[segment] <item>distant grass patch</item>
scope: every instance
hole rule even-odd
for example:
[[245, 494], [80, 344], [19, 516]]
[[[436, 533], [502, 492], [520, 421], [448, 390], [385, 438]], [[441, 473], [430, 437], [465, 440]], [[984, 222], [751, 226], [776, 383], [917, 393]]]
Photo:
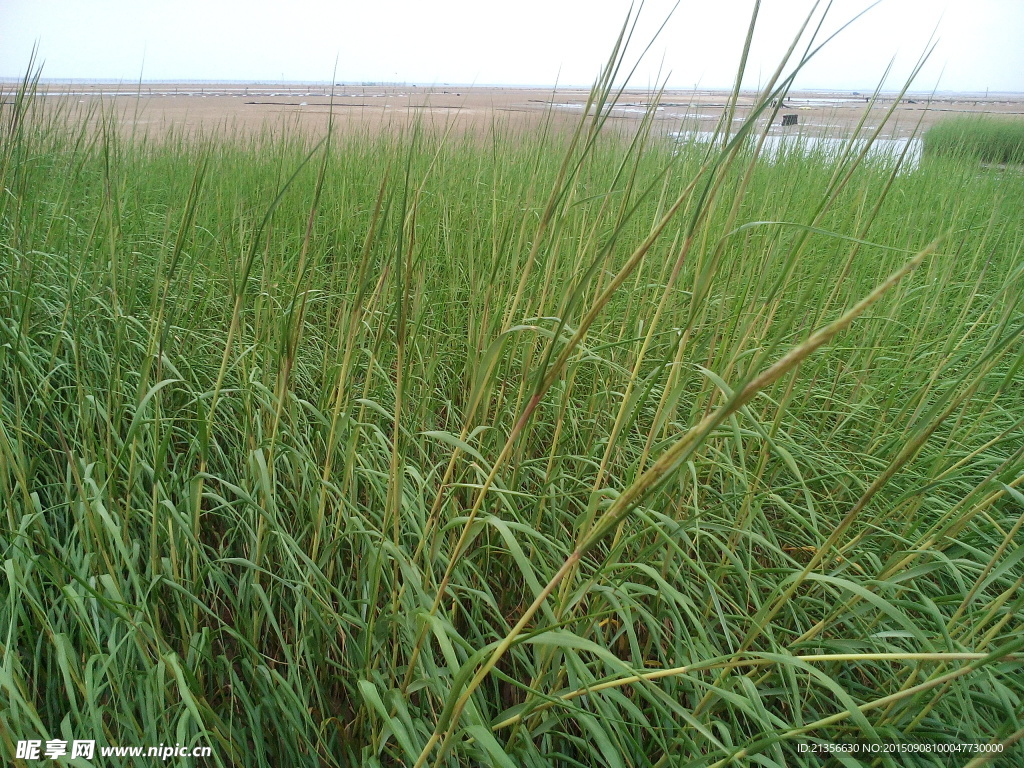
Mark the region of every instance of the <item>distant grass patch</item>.
[[1024, 164], [1024, 120], [995, 117], [962, 117], [943, 121], [927, 131], [924, 137], [924, 153], [930, 157], [952, 157], [974, 159], [982, 162]]

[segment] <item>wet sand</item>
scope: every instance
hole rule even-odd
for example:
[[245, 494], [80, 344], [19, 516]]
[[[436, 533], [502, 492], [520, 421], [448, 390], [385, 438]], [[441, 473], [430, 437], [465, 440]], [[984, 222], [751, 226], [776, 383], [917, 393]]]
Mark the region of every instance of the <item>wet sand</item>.
[[[172, 127], [189, 132], [221, 130], [245, 134], [284, 124], [294, 124], [313, 133], [325, 131], [331, 113], [338, 130], [397, 130], [419, 119], [434, 126], [485, 135], [494, 122], [512, 128], [538, 127], [549, 113], [557, 125], [575, 123], [587, 102], [588, 90], [580, 88], [544, 88], [440, 86], [287, 85], [271, 84], [127, 84], [45, 85], [45, 103], [87, 109], [100, 105], [113, 106], [123, 127], [159, 136]], [[890, 109], [893, 115], [879, 136], [886, 138], [908, 137], [951, 115], [992, 114], [1024, 116], [1024, 94], [971, 94], [913, 95], [897, 101], [894, 95], [883, 96], [869, 109], [868, 94], [791, 91], [772, 121], [771, 133], [799, 132], [814, 135], [845, 135], [863, 119], [866, 129], [878, 127]], [[723, 90], [665, 91], [655, 114], [654, 129], [663, 132], [712, 130], [722, 116], [729, 94]], [[638, 125], [653, 97], [648, 91], [626, 91], [610, 114], [610, 123], [627, 130]], [[743, 119], [755, 103], [756, 93], [742, 93], [734, 119]], [[796, 116], [796, 126], [782, 126], [783, 115]], [[8, 95], [14, 86], [6, 84], [3, 91]]]

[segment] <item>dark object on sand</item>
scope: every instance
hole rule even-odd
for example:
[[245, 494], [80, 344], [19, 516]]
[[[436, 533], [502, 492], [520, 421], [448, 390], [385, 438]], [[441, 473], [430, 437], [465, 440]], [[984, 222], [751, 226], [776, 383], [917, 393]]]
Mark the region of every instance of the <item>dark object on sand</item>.
[[798, 115], [794, 114], [788, 114], [782, 116], [782, 126], [790, 126], [797, 125], [798, 121]]

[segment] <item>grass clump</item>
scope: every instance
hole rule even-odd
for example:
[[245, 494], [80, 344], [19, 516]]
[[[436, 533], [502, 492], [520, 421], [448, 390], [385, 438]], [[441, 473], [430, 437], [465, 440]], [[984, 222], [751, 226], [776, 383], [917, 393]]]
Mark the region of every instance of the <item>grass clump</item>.
[[922, 137], [925, 157], [945, 157], [970, 159], [986, 163], [1024, 165], [1024, 120], [1000, 117], [970, 116], [944, 120], [927, 130]]
[[[336, 136], [321, 144], [282, 131], [155, 142], [118, 134], [114, 121], [46, 109], [22, 93], [0, 148], [0, 550], [3, 554], [0, 748], [9, 759], [17, 739], [92, 738], [113, 745], [212, 745], [212, 764], [342, 766], [819, 765], [803, 743], [989, 743], [1008, 766], [1021, 757], [1024, 631], [1024, 394], [1018, 384], [1024, 365], [1024, 181], [954, 162], [905, 173], [851, 151], [835, 162], [792, 154], [766, 165], [747, 147], [755, 117], [711, 146], [676, 146], [652, 134], [647, 120], [630, 136], [604, 130], [614, 66], [593, 90], [596, 107], [570, 134], [496, 127], [486, 142], [412, 130], [401, 134]], [[947, 754], [913, 752], [920, 765], [947, 765]], [[783, 79], [767, 88], [761, 107], [778, 98]]]

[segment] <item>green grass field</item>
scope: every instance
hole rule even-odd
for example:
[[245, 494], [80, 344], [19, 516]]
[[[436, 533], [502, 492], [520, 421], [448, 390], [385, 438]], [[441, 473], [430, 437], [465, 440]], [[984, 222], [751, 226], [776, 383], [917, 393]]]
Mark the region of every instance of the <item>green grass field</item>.
[[1024, 120], [1002, 117], [960, 117], [942, 121], [927, 131], [923, 137], [925, 153], [932, 156], [960, 158], [998, 164], [1024, 165]]
[[1024, 536], [1024, 177], [979, 169], [975, 160], [934, 158], [909, 173], [851, 155], [837, 163], [792, 152], [773, 164], [759, 163], [745, 141], [679, 147], [641, 127], [632, 141], [586, 117], [576, 135], [495, 128], [484, 141], [411, 128], [401, 135], [336, 135], [320, 145], [284, 127], [249, 138], [222, 133], [143, 140], [29, 96], [5, 93], [0, 171], [0, 540], [3, 553], [0, 753], [12, 760], [18, 739], [89, 738], [103, 744], [212, 746], [210, 765], [307, 766], [819, 766], [809, 744], [996, 745], [1003, 753], [861, 755], [828, 765], [1017, 765], [1024, 760]]

